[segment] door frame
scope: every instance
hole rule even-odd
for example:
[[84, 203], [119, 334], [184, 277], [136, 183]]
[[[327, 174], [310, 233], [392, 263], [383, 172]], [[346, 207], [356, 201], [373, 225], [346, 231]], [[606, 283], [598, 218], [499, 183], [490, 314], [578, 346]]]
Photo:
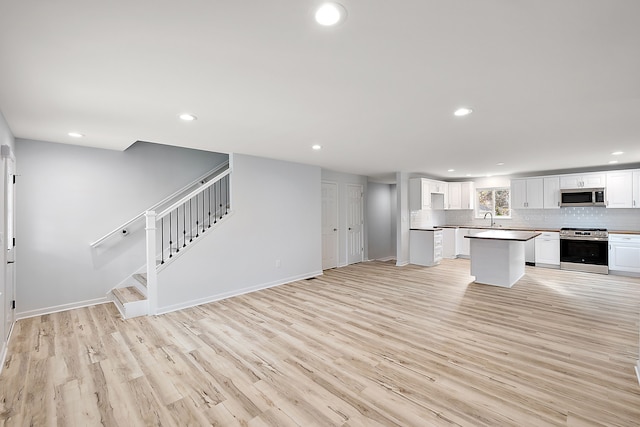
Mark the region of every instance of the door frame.
[[[337, 233], [335, 241], [335, 257], [336, 261], [334, 267], [327, 267], [326, 269], [335, 268], [340, 267], [340, 252], [339, 250], [340, 244], [340, 188], [339, 183], [334, 181], [322, 180], [321, 183], [321, 189], [324, 184], [334, 185], [336, 190], [335, 195], [335, 215], [337, 231], [335, 232]], [[324, 264], [322, 266], [322, 270], [325, 270]], [[321, 243], [324, 245], [324, 242]]]
[[[346, 183], [346, 200], [347, 210], [345, 211], [346, 221], [346, 228], [347, 228], [345, 236], [346, 256], [346, 264], [348, 265], [363, 262], [365, 258], [365, 221], [364, 196], [365, 186], [361, 184]], [[349, 236], [349, 196], [349, 187], [357, 187], [360, 192], [360, 216], [361, 220], [360, 229], [361, 241], [360, 260], [351, 260], [349, 248], [350, 241]]]

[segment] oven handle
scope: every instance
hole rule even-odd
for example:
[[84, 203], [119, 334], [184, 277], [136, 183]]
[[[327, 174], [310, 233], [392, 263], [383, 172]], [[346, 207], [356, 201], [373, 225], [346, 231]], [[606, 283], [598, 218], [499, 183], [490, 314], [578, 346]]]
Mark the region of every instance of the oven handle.
[[589, 241], [595, 241], [608, 242], [608, 238], [606, 237], [588, 237], [588, 238], [577, 236], [576, 237], [560, 236], [560, 240], [568, 240]]

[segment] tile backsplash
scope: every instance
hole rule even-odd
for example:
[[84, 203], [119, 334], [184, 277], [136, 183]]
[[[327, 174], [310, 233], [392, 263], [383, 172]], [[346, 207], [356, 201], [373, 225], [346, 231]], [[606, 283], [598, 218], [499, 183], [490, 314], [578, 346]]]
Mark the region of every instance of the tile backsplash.
[[[640, 209], [610, 209], [602, 207], [565, 207], [558, 209], [550, 209], [512, 210], [512, 219], [496, 219], [496, 224], [505, 227], [519, 227], [552, 229], [566, 227], [595, 228], [605, 228], [611, 231], [620, 230], [629, 230], [640, 231]], [[489, 225], [489, 219], [475, 218], [475, 210], [448, 210], [446, 211], [432, 211], [440, 213], [428, 215], [428, 222], [433, 222], [424, 226], [443, 225], [453, 225], [484, 226]], [[420, 220], [425, 215], [415, 215]], [[412, 225], [413, 227], [414, 213], [412, 212]], [[444, 212], [444, 218], [440, 214]]]

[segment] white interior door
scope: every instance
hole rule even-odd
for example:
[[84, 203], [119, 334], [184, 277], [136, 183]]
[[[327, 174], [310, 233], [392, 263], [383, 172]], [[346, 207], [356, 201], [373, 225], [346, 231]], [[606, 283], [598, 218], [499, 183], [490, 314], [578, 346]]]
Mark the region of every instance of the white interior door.
[[6, 250], [4, 282], [3, 303], [4, 313], [0, 313], [3, 323], [3, 336], [6, 340], [10, 332], [15, 319], [15, 311], [14, 307], [15, 293], [15, 208], [15, 163], [11, 157], [7, 157], [4, 161], [4, 172], [3, 176], [4, 180], [4, 234], [5, 238], [2, 244]]
[[322, 266], [323, 270], [337, 267], [338, 251], [338, 191], [336, 183], [322, 182]]
[[347, 263], [351, 264], [363, 261], [364, 247], [364, 239], [363, 226], [364, 228], [363, 213], [363, 187], [360, 185], [353, 185], [351, 184], [347, 186], [347, 258]]

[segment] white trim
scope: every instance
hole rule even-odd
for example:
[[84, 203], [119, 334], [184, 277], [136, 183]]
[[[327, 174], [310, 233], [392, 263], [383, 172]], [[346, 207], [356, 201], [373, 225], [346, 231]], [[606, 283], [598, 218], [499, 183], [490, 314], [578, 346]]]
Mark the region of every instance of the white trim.
[[409, 261], [405, 261], [401, 262], [396, 262], [396, 266], [398, 267], [402, 267], [408, 265], [409, 265]]
[[196, 306], [213, 302], [262, 290], [315, 277], [323, 275], [322, 269], [317, 271], [276, 281], [248, 287], [238, 290], [223, 293], [172, 305], [163, 307], [158, 307], [157, 314], [165, 314], [171, 312]]
[[636, 375], [639, 383], [640, 385], [640, 360], [638, 360], [637, 365], [633, 368], [635, 368]]
[[397, 259], [396, 258], [396, 256], [389, 256], [388, 257], [378, 258], [374, 260], [376, 261], [386, 262]]
[[60, 312], [75, 309], [80, 308], [112, 302], [107, 296], [99, 298], [55, 306], [39, 309], [27, 311], [20, 313], [16, 313], [16, 320], [24, 319], [32, 317]]

